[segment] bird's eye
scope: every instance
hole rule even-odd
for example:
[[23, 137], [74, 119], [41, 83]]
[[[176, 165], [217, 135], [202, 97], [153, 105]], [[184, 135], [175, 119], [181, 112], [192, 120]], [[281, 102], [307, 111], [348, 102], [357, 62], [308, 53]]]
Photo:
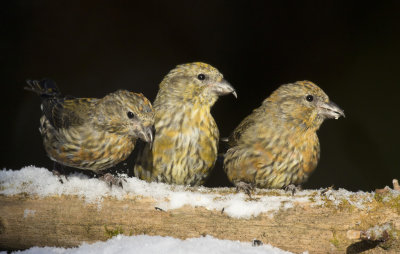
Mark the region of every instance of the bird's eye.
[[312, 95], [307, 95], [306, 98], [306, 100], [310, 102], [314, 100], [312, 99], [314, 99]]
[[128, 118], [132, 119], [133, 117], [134, 119], [134, 114], [130, 111], [128, 112], [127, 113]]
[[205, 75], [204, 74], [200, 74], [196, 77], [200, 80], [204, 80], [205, 79]]

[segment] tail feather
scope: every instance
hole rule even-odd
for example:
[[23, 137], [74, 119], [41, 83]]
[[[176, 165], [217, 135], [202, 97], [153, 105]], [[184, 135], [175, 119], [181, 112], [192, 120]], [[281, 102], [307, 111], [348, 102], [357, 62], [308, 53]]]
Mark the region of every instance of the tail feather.
[[62, 96], [56, 84], [53, 80], [49, 79], [44, 79], [40, 81], [36, 80], [28, 80], [26, 81], [28, 85], [29, 86], [24, 87], [25, 90], [31, 91], [36, 93], [42, 97], [45, 98], [54, 97], [58, 97]]

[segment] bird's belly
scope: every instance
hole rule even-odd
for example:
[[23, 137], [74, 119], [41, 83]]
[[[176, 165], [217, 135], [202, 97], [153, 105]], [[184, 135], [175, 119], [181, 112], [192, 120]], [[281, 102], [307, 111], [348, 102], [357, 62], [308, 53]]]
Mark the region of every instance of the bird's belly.
[[290, 184], [301, 184], [306, 181], [317, 165], [319, 157], [319, 141], [312, 136], [302, 142], [300, 138], [286, 139], [285, 143], [271, 145], [270, 143], [263, 148], [254, 145], [253, 148], [258, 155], [259, 162], [256, 179], [256, 185], [263, 188], [281, 188]]
[[48, 131], [44, 137], [44, 145], [47, 153], [51, 159], [67, 166], [96, 171], [107, 169], [126, 159], [135, 147], [131, 139], [118, 135], [106, 133], [97, 133], [94, 131], [89, 135], [83, 131], [71, 130], [59, 130], [61, 131], [51, 130], [53, 131]]
[[202, 133], [196, 130], [191, 132], [176, 132], [175, 135], [165, 131], [157, 140], [154, 144], [153, 151], [154, 171], [156, 180], [174, 184], [191, 185], [199, 185], [203, 184], [216, 160], [217, 154], [217, 143], [218, 138], [213, 135]]

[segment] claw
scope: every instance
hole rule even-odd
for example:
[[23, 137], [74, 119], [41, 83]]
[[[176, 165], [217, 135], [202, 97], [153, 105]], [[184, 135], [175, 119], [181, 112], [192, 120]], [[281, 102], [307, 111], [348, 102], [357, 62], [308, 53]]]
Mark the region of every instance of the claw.
[[301, 191], [301, 186], [299, 185], [297, 186], [293, 184], [290, 184], [283, 189], [287, 192], [291, 192], [292, 194], [293, 197], [294, 195], [297, 191]]
[[103, 175], [98, 178], [103, 181], [107, 184], [108, 184], [111, 189], [113, 185], [118, 186], [122, 188], [123, 188], [123, 186], [122, 181], [127, 182], [125, 178], [120, 177], [116, 177], [109, 173], [107, 173]]
[[254, 188], [252, 184], [243, 182], [237, 182], [236, 184], [235, 182], [236, 190], [237, 191], [239, 192], [241, 190], [245, 192], [249, 197], [250, 199], [251, 197], [251, 192]]
[[62, 176], [64, 176], [67, 181], [68, 179], [68, 177], [65, 170], [64, 166], [56, 162], [54, 162], [53, 167], [52, 174], [58, 177], [61, 184], [64, 184], [64, 182], [61, 177]]

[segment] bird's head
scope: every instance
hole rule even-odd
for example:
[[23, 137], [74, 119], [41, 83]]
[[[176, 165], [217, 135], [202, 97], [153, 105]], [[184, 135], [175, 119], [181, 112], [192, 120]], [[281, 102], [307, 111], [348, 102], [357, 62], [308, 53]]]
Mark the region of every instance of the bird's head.
[[277, 114], [286, 121], [301, 125], [309, 129], [309, 128], [317, 130], [326, 118], [332, 118], [337, 119], [341, 116], [345, 116], [344, 111], [333, 102], [329, 100], [329, 98], [324, 91], [315, 84], [309, 81], [296, 81], [298, 82], [283, 85], [273, 92], [264, 102], [268, 104], [272, 103], [274, 108], [277, 108]]
[[181, 100], [181, 101], [194, 103], [198, 102], [203, 104], [212, 106], [218, 98], [220, 96], [232, 93], [236, 98], [236, 90], [224, 79], [222, 74], [215, 68], [208, 64], [197, 62], [179, 65], [168, 73], [161, 83], [159, 93], [156, 97], [167, 97], [173, 100]]
[[98, 116], [99, 122], [103, 124], [106, 130], [120, 134], [130, 136], [135, 139], [139, 138], [146, 142], [152, 142], [154, 134], [153, 132], [154, 118], [154, 111], [150, 102], [143, 94], [130, 92], [126, 90], [119, 90], [104, 97], [99, 104], [105, 114]]

